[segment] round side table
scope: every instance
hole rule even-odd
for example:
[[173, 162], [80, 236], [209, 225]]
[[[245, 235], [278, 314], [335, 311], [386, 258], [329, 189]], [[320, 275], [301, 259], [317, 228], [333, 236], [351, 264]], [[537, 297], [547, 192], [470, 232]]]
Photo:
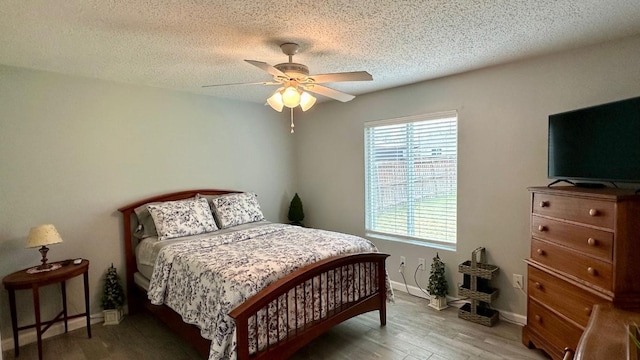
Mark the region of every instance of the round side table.
[[[39, 359], [42, 360], [42, 335], [52, 325], [57, 322], [64, 321], [65, 333], [68, 329], [67, 320], [79, 317], [86, 317], [87, 331], [88, 337], [91, 338], [88, 273], [89, 265], [89, 261], [84, 258], [80, 264], [74, 264], [73, 261], [68, 261], [53, 263], [63, 265], [55, 270], [35, 273], [31, 274], [25, 269], [15, 272], [3, 278], [3, 285], [8, 290], [9, 294], [11, 318], [14, 342], [14, 348], [15, 356], [19, 357], [19, 339], [18, 335], [19, 331], [36, 327], [37, 343]], [[42, 321], [40, 314], [40, 306], [39, 287], [60, 283], [62, 296], [63, 309], [54, 319], [47, 321]], [[67, 312], [66, 289], [66, 281], [79, 275], [83, 275], [84, 283], [85, 313], [69, 316]], [[32, 289], [35, 317], [35, 324], [18, 327], [17, 320], [15, 290]]]

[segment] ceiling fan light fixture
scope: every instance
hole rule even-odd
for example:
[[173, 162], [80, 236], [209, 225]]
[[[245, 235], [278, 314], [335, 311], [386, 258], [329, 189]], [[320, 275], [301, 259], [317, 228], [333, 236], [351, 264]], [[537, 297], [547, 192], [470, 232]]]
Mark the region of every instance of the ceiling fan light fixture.
[[275, 110], [279, 112], [282, 112], [284, 106], [282, 93], [281, 92], [282, 88], [281, 88], [276, 91], [275, 91], [273, 95], [267, 99], [267, 104], [273, 108]]
[[306, 111], [312, 107], [316, 102], [316, 98], [308, 93], [308, 92], [303, 91], [300, 100], [300, 106], [303, 111]]
[[292, 86], [287, 86], [282, 93], [282, 101], [285, 107], [294, 108], [300, 104], [301, 97], [301, 93], [296, 87]]
[[215, 85], [206, 85], [202, 87], [208, 87], [228, 85], [254, 84], [271, 85], [277, 85], [281, 86], [266, 100], [266, 104], [276, 111], [282, 112], [285, 106], [290, 109], [291, 125], [291, 131], [293, 134], [294, 126], [293, 120], [294, 108], [300, 106], [302, 111], [306, 111], [315, 105], [318, 100], [307, 91], [343, 102], [351, 101], [355, 96], [334, 89], [320, 84], [347, 81], [370, 81], [374, 79], [367, 71], [361, 71], [330, 73], [314, 75], [309, 75], [309, 69], [306, 65], [293, 62], [293, 57], [299, 50], [299, 45], [294, 43], [285, 43], [281, 45], [281, 50], [289, 57], [288, 62], [277, 64], [273, 66], [261, 61], [251, 60], [244, 60], [249, 64], [261, 69], [273, 77], [273, 81], [252, 83], [238, 83]]

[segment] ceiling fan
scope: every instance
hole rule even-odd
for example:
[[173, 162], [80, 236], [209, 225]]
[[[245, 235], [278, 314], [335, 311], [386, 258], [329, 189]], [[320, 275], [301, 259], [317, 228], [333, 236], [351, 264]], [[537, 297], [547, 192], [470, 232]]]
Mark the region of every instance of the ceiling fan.
[[[261, 84], [266, 85], [281, 85], [267, 100], [267, 104], [277, 111], [281, 112], [284, 106], [292, 109], [293, 117], [293, 108], [300, 106], [304, 112], [315, 104], [316, 100], [310, 93], [319, 94], [343, 102], [351, 101], [355, 96], [318, 84], [348, 81], [373, 81], [372, 75], [365, 71], [346, 72], [310, 75], [307, 65], [292, 62], [293, 55], [297, 54], [299, 50], [299, 45], [294, 43], [283, 43], [280, 47], [284, 54], [288, 55], [290, 61], [272, 66], [264, 62], [253, 60], [245, 60], [246, 62], [259, 68], [273, 76], [273, 81], [264, 82], [236, 83], [212, 85], [206, 85], [202, 87]], [[293, 131], [293, 120], [292, 122], [292, 133]]]

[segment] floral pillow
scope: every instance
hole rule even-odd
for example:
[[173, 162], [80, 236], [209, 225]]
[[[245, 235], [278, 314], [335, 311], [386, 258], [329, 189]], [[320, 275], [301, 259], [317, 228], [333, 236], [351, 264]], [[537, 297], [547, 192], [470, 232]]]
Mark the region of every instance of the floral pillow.
[[159, 236], [159, 240], [164, 240], [178, 237], [201, 234], [218, 230], [206, 199], [205, 198], [184, 200], [164, 202], [159, 204], [149, 204], [147, 207], [153, 219]]
[[196, 193], [196, 198], [203, 198], [207, 199], [208, 204], [211, 210], [212, 211], [213, 211], [212, 206], [212, 199], [222, 196], [224, 196], [219, 194], [217, 195], [205, 195], [198, 193], [197, 195]]
[[257, 195], [253, 193], [238, 193], [236, 194], [223, 195], [212, 199], [212, 209], [218, 222], [219, 228], [226, 228], [234, 226], [263, 220], [264, 217], [257, 199]]
[[148, 203], [140, 206], [134, 209], [134, 211], [138, 219], [138, 227], [133, 235], [139, 239], [145, 239], [145, 238], [158, 235], [153, 219], [148, 209], [148, 206], [154, 204], [154, 205], [162, 203], [160, 202], [156, 202], [152, 203]]

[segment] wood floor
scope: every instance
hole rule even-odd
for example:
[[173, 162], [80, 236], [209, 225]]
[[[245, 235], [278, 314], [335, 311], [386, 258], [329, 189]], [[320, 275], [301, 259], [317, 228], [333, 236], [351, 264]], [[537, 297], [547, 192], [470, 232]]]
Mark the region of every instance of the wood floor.
[[[368, 313], [346, 321], [323, 335], [293, 356], [294, 360], [321, 359], [440, 360], [539, 359], [548, 359], [538, 351], [528, 349], [521, 344], [521, 327], [503, 321], [491, 328], [469, 322], [458, 318], [456, 308], [449, 308], [440, 312], [427, 307], [428, 301], [396, 290], [396, 304], [389, 304], [387, 326], [380, 328], [377, 312]], [[127, 359], [137, 360], [150, 359], [202, 359], [195, 351], [152, 316], [144, 314], [126, 317], [118, 326], [93, 325], [92, 329], [93, 339], [86, 338], [86, 329], [81, 329], [47, 339], [43, 343], [45, 360], [54, 359], [70, 360]], [[3, 352], [3, 360], [25, 360], [38, 359], [36, 343], [20, 347], [20, 356], [16, 358], [12, 350]]]

